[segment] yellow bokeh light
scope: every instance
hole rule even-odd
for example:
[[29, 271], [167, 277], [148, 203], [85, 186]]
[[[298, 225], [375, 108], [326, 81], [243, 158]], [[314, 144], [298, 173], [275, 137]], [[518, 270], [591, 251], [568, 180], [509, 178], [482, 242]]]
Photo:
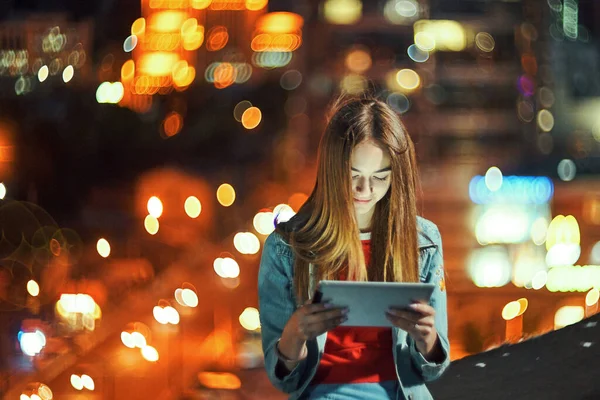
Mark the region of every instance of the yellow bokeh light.
[[421, 81], [419, 75], [414, 70], [410, 69], [403, 69], [398, 71], [396, 75], [396, 80], [398, 84], [402, 89], [410, 91], [417, 89], [420, 85]]
[[434, 50], [436, 45], [434, 37], [430, 34], [426, 32], [419, 32], [415, 34], [414, 39], [415, 44], [420, 50], [429, 52]]
[[597, 304], [600, 298], [600, 292], [598, 288], [592, 288], [587, 294], [585, 300], [585, 302], [586, 306], [591, 307]]
[[191, 0], [191, 7], [198, 10], [202, 10], [208, 8], [212, 2], [212, 0]]
[[31, 296], [35, 297], [39, 295], [40, 289], [38, 283], [34, 280], [29, 280], [27, 283], [27, 291]]
[[53, 394], [51, 390], [48, 386], [44, 384], [40, 384], [39, 388], [38, 389], [38, 394], [42, 400], [52, 400], [53, 398]]
[[167, 32], [176, 32], [180, 30], [187, 16], [185, 12], [172, 10], [166, 10], [158, 12], [152, 14], [149, 20], [148, 24], [152, 29], [153, 31], [166, 33]]
[[150, 346], [145, 346], [141, 349], [141, 353], [144, 359], [148, 360], [146, 361], [154, 362], [158, 361], [159, 357], [159, 355], [157, 351], [154, 347]]
[[252, 331], [256, 330], [260, 328], [260, 323], [259, 312], [256, 308], [252, 307], [248, 307], [239, 315], [239, 321], [243, 328], [247, 330]]
[[422, 50], [431, 51], [435, 49], [445, 51], [461, 51], [465, 49], [467, 41], [465, 29], [459, 22], [452, 20], [420, 20], [415, 22], [414, 26], [415, 40], [415, 44]]
[[144, 18], [139, 18], [133, 22], [131, 29], [131, 34], [136, 36], [139, 37], [145, 33], [146, 26], [146, 22]]
[[164, 76], [168, 76], [172, 74], [173, 67], [180, 59], [178, 54], [176, 53], [161, 51], [157, 51], [155, 52], [148, 52], [141, 55], [138, 61], [138, 70], [145, 75], [153, 77]]
[[537, 117], [537, 124], [541, 131], [545, 132], [549, 132], [553, 129], [554, 125], [554, 117], [552, 113], [548, 110], [547, 109], [543, 109], [538, 112]]
[[262, 114], [259, 108], [255, 107], [249, 107], [243, 112], [241, 120], [243, 126], [247, 129], [253, 129], [257, 127], [260, 123], [262, 119]]
[[367, 89], [368, 85], [367, 79], [363, 76], [359, 74], [346, 74], [342, 79], [339, 85], [341, 90], [350, 94], [358, 94], [363, 92]]
[[48, 77], [49, 73], [49, 69], [47, 65], [44, 65], [38, 70], [38, 74], [37, 74], [39, 82], [44, 82]]
[[358, 21], [362, 15], [362, 2], [359, 0], [326, 0], [323, 6], [323, 13], [326, 20], [331, 23], [336, 24], [352, 24]]
[[106, 239], [102, 238], [98, 240], [97, 245], [97, 250], [99, 254], [100, 255], [105, 258], [109, 256], [111, 251], [111, 247], [109, 243]]
[[245, 1], [246, 5], [246, 9], [250, 11], [257, 11], [262, 9], [266, 7], [268, 3], [268, 0], [247, 0]]
[[64, 82], [67, 83], [72, 80], [72, 79], [74, 75], [74, 69], [72, 65], [68, 65], [63, 71], [62, 77]]
[[563, 306], [557, 310], [555, 314], [554, 321], [555, 329], [559, 329], [569, 325], [574, 324], [582, 320], [585, 316], [585, 311], [583, 307], [579, 306]]
[[225, 183], [221, 184], [217, 190], [217, 198], [220, 204], [226, 207], [230, 206], [234, 203], [236, 196], [235, 190], [232, 185]]
[[511, 320], [518, 316], [521, 309], [521, 304], [517, 301], [511, 301], [505, 305], [502, 311], [502, 318], [505, 320]]
[[4, 199], [6, 195], [7, 192], [6, 187], [3, 183], [0, 183], [0, 200]]
[[546, 249], [549, 250], [556, 244], [580, 244], [580, 231], [578, 221], [571, 215], [567, 216], [557, 215], [550, 224], [547, 230], [546, 245]]
[[159, 231], [159, 223], [158, 219], [150, 215], [147, 215], [144, 221], [144, 226], [146, 230], [149, 234], [154, 235]]
[[200, 214], [202, 209], [201, 204], [201, 203], [197, 197], [193, 196], [189, 196], [185, 201], [184, 206], [185, 211], [187, 215], [191, 218], [197, 218]]
[[156, 196], [151, 196], [147, 203], [147, 208], [149, 215], [150, 215], [155, 218], [159, 218], [162, 215], [163, 211], [163, 205], [160, 199]]
[[521, 298], [516, 301], [519, 303], [519, 311], [517, 315], [521, 315], [527, 310], [528, 306], [528, 300], [525, 298]]

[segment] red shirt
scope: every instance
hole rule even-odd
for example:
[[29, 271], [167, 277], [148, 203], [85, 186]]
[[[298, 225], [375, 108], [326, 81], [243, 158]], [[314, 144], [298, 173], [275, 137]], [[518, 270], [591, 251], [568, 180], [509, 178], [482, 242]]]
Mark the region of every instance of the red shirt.
[[[384, 382], [397, 379], [393, 355], [393, 349], [392, 328], [358, 327], [344, 327], [340, 326], [328, 332], [325, 348], [313, 382], [317, 384], [364, 383]], [[366, 263], [368, 266], [370, 258], [370, 240], [362, 240]]]

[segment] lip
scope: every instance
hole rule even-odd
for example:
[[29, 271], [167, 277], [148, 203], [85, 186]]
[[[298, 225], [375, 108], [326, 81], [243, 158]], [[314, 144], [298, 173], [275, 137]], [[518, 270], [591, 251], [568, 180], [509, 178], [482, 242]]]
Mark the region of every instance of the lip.
[[370, 199], [364, 200], [362, 200], [354, 198], [354, 201], [358, 203], [365, 204], [369, 203], [371, 201]]

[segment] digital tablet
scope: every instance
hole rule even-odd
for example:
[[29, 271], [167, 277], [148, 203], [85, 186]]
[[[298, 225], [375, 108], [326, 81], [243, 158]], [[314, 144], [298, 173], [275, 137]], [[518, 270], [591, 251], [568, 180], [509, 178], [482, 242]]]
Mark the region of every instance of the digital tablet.
[[431, 283], [407, 283], [385, 282], [364, 282], [321, 280], [319, 285], [322, 301], [329, 301], [335, 306], [349, 307], [348, 320], [340, 325], [345, 326], [374, 327], [387, 327], [392, 325], [385, 315], [387, 309], [391, 307], [407, 307], [413, 302], [417, 300], [429, 301], [435, 286]]

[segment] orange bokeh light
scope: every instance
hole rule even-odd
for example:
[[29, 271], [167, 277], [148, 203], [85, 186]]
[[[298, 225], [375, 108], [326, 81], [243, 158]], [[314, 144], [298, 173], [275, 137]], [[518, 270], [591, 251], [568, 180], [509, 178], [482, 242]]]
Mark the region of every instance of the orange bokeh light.
[[271, 12], [261, 17], [256, 23], [257, 30], [264, 33], [290, 33], [300, 31], [303, 25], [303, 18], [297, 14], [289, 12]]
[[183, 126], [183, 118], [180, 113], [174, 112], [170, 112], [172, 113], [168, 114], [163, 122], [163, 130], [166, 136], [169, 137], [173, 136], [180, 132]]
[[143, 18], [139, 18], [133, 22], [131, 29], [131, 33], [132, 35], [141, 36], [145, 33], [146, 24], [146, 20]]
[[214, 75], [214, 84], [216, 88], [222, 89], [231, 85], [235, 82], [236, 74], [236, 69], [229, 63], [221, 63], [215, 68]]
[[225, 47], [229, 39], [227, 28], [223, 26], [215, 26], [209, 31], [207, 40], [206, 47], [208, 51], [217, 51]]
[[260, 110], [256, 107], [250, 107], [245, 110], [242, 116], [241, 120], [242, 124], [245, 128], [250, 130], [256, 128], [260, 123], [262, 119], [262, 114]]
[[306, 201], [308, 198], [307, 194], [301, 193], [294, 193], [288, 200], [287, 204], [295, 211], [297, 212], [300, 208]]
[[121, 78], [123, 82], [133, 80], [135, 73], [135, 62], [132, 60], [127, 60], [123, 65], [121, 69]]

